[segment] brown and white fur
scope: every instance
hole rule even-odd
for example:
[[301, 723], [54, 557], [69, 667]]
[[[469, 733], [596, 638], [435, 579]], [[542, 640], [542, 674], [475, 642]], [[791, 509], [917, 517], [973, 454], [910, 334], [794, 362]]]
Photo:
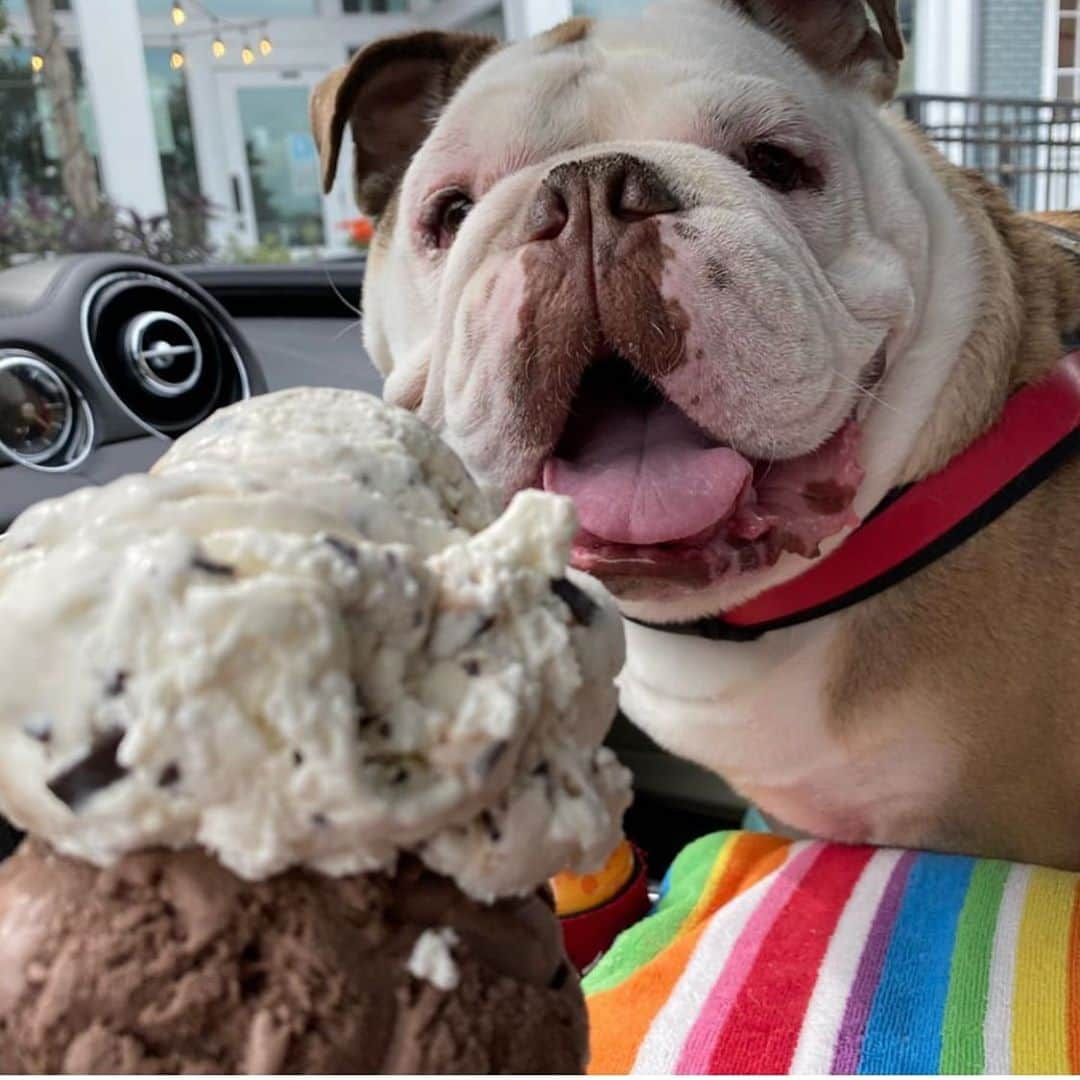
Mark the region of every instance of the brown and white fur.
[[[329, 186], [346, 126], [352, 126], [357, 201], [378, 219], [364, 299], [366, 344], [386, 378], [386, 395], [435, 425], [484, 483], [507, 495], [532, 482], [556, 443], [598, 338], [612, 344], [700, 426], [744, 453], [781, 459], [811, 452], [854, 410], [861, 416], [863, 481], [853, 507], [862, 516], [891, 488], [936, 470], [994, 421], [1010, 391], [1042, 374], [1061, 356], [1063, 335], [1080, 325], [1080, 269], [1034, 221], [1015, 215], [997, 189], [944, 161], [921, 135], [880, 107], [891, 94], [902, 49], [893, 2], [872, 2], [877, 30], [859, 0], [668, 0], [634, 21], [573, 21], [532, 41], [504, 48], [466, 35], [424, 33], [372, 44], [316, 90], [311, 115]], [[621, 680], [624, 711], [668, 749], [715, 770], [775, 819], [822, 837], [965, 852], [1080, 868], [1080, 472], [1071, 464], [969, 542], [902, 584], [850, 610], [746, 644], [713, 643], [628, 625], [629, 659]], [[787, 553], [771, 568], [674, 591], [645, 577], [610, 580], [627, 614], [660, 623], [712, 614], [806, 568], [806, 558]], [[790, 191], [772, 190], [747, 168], [747, 148], [767, 140], [793, 150], [807, 169]], [[627, 213], [614, 218], [596, 200], [611, 160], [635, 162]], [[590, 228], [553, 221], [545, 186], [592, 201]], [[859, 380], [883, 344], [887, 365], [870, 398]]]

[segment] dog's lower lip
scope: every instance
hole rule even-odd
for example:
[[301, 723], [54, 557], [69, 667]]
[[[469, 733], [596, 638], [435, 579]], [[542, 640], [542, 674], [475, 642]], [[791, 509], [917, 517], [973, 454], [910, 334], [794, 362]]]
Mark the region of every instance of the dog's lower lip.
[[664, 581], [675, 584], [700, 585], [770, 567], [787, 551], [810, 559], [818, 555], [820, 542], [858, 522], [851, 507], [863, 476], [855, 455], [859, 434], [859, 425], [851, 419], [818, 451], [793, 460], [753, 466], [752, 478], [729, 513], [696, 532], [661, 543], [621, 543], [582, 528], [575, 540], [571, 559], [574, 566], [612, 583], [630, 579]]

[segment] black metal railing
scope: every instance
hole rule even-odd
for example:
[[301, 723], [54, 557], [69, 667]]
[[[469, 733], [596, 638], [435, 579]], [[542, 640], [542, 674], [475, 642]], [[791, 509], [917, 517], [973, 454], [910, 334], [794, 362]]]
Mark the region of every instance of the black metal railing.
[[981, 97], [957, 97], [908, 94], [896, 99], [907, 118], [925, 130], [944, 155], [958, 165], [978, 170], [1006, 191], [1015, 206], [1023, 210], [1051, 210], [1080, 209], [1080, 102]]

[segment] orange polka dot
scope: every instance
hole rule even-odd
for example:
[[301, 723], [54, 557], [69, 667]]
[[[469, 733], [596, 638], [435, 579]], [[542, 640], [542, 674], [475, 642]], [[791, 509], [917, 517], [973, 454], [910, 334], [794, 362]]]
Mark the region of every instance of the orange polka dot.
[[595, 875], [588, 874], [581, 877], [580, 886], [583, 892], [587, 895], [593, 894], [599, 887], [599, 883]]

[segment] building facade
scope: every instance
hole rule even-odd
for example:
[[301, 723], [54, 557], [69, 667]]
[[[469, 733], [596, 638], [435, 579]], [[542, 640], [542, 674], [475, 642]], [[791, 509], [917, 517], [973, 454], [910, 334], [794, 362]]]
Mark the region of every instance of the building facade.
[[[217, 244], [327, 251], [346, 249], [349, 237], [340, 224], [354, 214], [347, 183], [325, 197], [320, 190], [315, 149], [308, 131], [307, 100], [314, 83], [370, 39], [412, 28], [476, 28], [513, 40], [542, 30], [571, 15], [635, 14], [644, 0], [179, 0], [56, 0], [58, 27], [77, 69], [81, 120], [106, 192], [115, 204], [147, 214], [161, 213], [185, 192], [198, 191], [216, 208], [212, 226]], [[910, 46], [901, 81], [901, 91], [944, 96], [1076, 100], [1080, 95], [1077, 0], [900, 0], [901, 15]], [[24, 0], [1, 0], [21, 45], [0, 42], [0, 106], [7, 130], [0, 134], [0, 201], [27, 191], [56, 189], [55, 148], [42, 95], [30, 67], [32, 48]]]

